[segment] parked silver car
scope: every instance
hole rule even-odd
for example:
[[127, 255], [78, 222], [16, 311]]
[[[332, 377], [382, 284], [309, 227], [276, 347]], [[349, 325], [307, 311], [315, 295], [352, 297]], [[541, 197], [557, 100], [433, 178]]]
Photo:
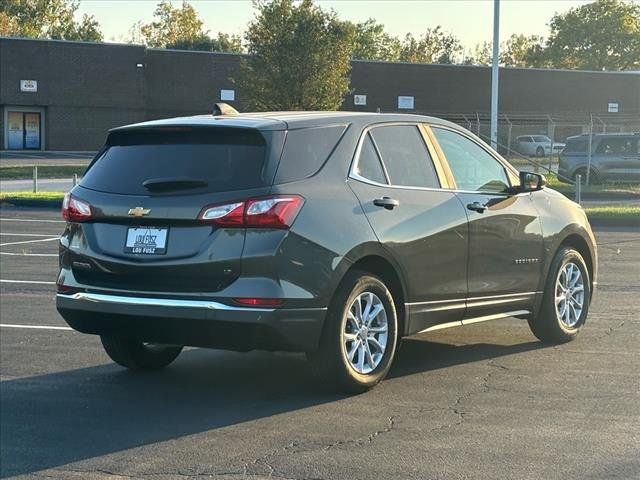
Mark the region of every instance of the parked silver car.
[[540, 157], [552, 155], [550, 153], [557, 154], [559, 153], [564, 149], [565, 145], [564, 143], [555, 142], [547, 136], [543, 135], [523, 135], [516, 138], [516, 150], [520, 153], [524, 155]]
[[[591, 151], [591, 162], [590, 181], [594, 182], [611, 181], [640, 181], [640, 132], [635, 133], [601, 134], [593, 135]], [[566, 146], [560, 155], [558, 175], [561, 181], [574, 180], [579, 173], [585, 179], [589, 162], [588, 155], [588, 142], [589, 136], [585, 134], [568, 138]]]

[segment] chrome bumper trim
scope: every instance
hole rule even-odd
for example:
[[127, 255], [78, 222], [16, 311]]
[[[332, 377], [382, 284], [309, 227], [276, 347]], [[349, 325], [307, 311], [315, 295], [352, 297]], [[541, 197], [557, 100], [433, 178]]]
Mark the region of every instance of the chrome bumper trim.
[[232, 311], [246, 311], [271, 312], [276, 309], [270, 308], [237, 307], [211, 301], [190, 300], [138, 297], [121, 296], [79, 292], [71, 295], [57, 294], [57, 297], [70, 300], [99, 303], [124, 305], [143, 306], [165, 307], [174, 308], [191, 308]]

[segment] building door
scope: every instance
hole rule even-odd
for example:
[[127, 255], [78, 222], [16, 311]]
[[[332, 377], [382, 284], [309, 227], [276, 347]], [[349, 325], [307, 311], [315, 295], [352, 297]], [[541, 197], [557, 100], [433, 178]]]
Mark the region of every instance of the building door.
[[13, 150], [32, 149], [37, 150], [41, 149], [41, 112], [36, 112], [7, 111], [7, 147]]

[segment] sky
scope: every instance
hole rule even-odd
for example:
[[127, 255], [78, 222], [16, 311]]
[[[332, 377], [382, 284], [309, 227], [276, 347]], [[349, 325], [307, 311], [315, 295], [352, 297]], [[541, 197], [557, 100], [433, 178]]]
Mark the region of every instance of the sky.
[[[419, 36], [425, 29], [439, 25], [459, 38], [465, 47], [472, 50], [477, 43], [491, 40], [493, 26], [493, 0], [316, 0], [323, 8], [335, 10], [342, 19], [358, 22], [373, 18], [384, 25], [390, 34], [401, 37], [410, 32]], [[145, 23], [152, 21], [157, 0], [81, 0], [78, 13], [94, 15], [100, 24], [106, 41], [125, 42], [132, 25], [140, 20]], [[590, 2], [570, 0], [501, 0], [501, 41], [516, 33], [544, 35], [548, 32], [548, 22], [554, 14]], [[240, 35], [255, 14], [251, 0], [193, 0], [189, 1], [198, 12], [210, 34], [221, 32]], [[174, 1], [177, 7], [182, 1]]]

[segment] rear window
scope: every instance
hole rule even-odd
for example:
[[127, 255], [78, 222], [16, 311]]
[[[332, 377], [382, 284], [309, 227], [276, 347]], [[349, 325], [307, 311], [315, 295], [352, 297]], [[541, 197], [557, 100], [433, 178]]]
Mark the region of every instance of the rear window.
[[564, 148], [563, 153], [586, 153], [587, 149], [587, 138], [579, 138], [577, 139], [568, 139]]
[[142, 184], [155, 180], [199, 180], [190, 190], [201, 192], [216, 192], [246, 189], [264, 186], [263, 169], [265, 164], [266, 148], [264, 137], [257, 130], [218, 128], [188, 128], [177, 127], [114, 132], [109, 135], [106, 149], [91, 165], [82, 180], [81, 185], [89, 189], [119, 194], [145, 195], [170, 192], [171, 188], [160, 191], [151, 191]]

